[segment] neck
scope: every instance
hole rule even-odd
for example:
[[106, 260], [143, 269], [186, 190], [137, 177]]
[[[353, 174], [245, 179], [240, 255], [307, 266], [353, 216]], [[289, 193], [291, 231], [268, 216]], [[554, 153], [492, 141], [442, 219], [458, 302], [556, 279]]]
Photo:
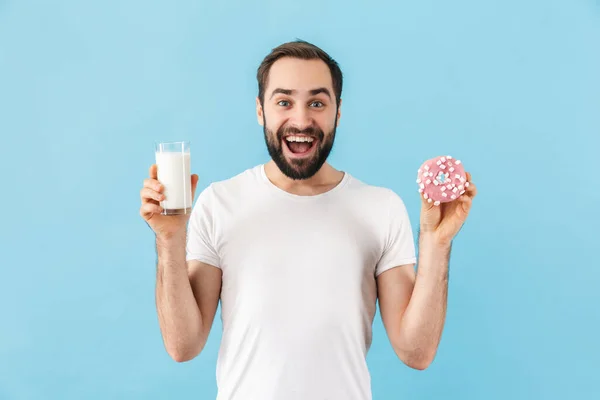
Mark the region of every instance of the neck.
[[317, 195], [328, 191], [332, 189], [340, 183], [344, 176], [344, 172], [336, 170], [329, 163], [324, 163], [320, 170], [310, 178], [303, 180], [295, 180], [291, 179], [282, 173], [273, 160], [265, 164], [265, 173], [268, 179], [277, 187], [289, 193], [304, 196]]

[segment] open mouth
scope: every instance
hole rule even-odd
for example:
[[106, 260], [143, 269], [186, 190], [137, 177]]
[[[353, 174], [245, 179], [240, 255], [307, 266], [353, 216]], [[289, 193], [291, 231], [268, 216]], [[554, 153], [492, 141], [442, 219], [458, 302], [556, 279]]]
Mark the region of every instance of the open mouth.
[[318, 141], [316, 138], [304, 135], [290, 135], [283, 138], [284, 145], [287, 149], [292, 157], [302, 157], [308, 155], [313, 152], [316, 147]]

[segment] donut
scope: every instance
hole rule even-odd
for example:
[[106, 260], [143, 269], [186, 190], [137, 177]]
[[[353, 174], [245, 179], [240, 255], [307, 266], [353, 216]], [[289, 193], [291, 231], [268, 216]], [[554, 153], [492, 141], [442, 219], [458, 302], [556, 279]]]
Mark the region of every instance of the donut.
[[469, 185], [466, 179], [466, 174], [463, 166], [460, 160], [454, 159], [448, 155], [446, 156], [439, 156], [425, 161], [418, 170], [417, 179], [416, 181], [419, 186], [418, 192], [422, 194], [424, 199], [429, 203], [433, 203], [435, 206], [455, 200], [465, 193], [466, 189]]

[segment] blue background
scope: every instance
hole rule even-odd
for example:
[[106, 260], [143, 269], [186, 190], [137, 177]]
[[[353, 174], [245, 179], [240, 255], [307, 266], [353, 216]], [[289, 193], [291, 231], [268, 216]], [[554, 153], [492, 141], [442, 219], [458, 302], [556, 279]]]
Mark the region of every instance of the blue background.
[[261, 129], [255, 118], [256, 67], [272, 47], [299, 37], [321, 46], [341, 64], [345, 77], [341, 123], [331, 163], [370, 183], [394, 188], [407, 204], [416, 234], [419, 211], [416, 171], [423, 160], [445, 153], [461, 159], [480, 190], [468, 222], [456, 239], [452, 255], [447, 322], [437, 358], [427, 371], [412, 371], [395, 357], [377, 314], [369, 363], [372, 372], [374, 399], [527, 399], [600, 398], [597, 385], [600, 319], [598, 207], [600, 203], [598, 149], [600, 142], [600, 2], [591, 0], [352, 2], [79, 1], [39, 2], [0, 0], [0, 133], [2, 140], [0, 306], [0, 399], [214, 399], [216, 392], [214, 373], [221, 327], [218, 317], [204, 352], [190, 363], [177, 364], [170, 359], [163, 348], [154, 304], [155, 258], [152, 233], [139, 216], [139, 190], [153, 160], [155, 140], [191, 140], [194, 172], [201, 176], [198, 190], [268, 159]]

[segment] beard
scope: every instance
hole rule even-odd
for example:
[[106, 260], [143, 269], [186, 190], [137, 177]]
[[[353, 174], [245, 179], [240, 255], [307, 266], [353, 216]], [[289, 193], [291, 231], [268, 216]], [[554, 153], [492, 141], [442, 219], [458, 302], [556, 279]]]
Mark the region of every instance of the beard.
[[[293, 180], [304, 180], [312, 177], [319, 171], [328, 158], [332, 150], [335, 138], [337, 122], [337, 112], [334, 127], [330, 133], [326, 134], [319, 128], [314, 126], [301, 130], [291, 127], [281, 126], [275, 133], [267, 128], [266, 119], [263, 113], [263, 128], [264, 136], [268, 151], [272, 159], [284, 175]], [[283, 136], [294, 133], [310, 135], [318, 141], [313, 153], [309, 158], [295, 159], [287, 160], [283, 152]]]

